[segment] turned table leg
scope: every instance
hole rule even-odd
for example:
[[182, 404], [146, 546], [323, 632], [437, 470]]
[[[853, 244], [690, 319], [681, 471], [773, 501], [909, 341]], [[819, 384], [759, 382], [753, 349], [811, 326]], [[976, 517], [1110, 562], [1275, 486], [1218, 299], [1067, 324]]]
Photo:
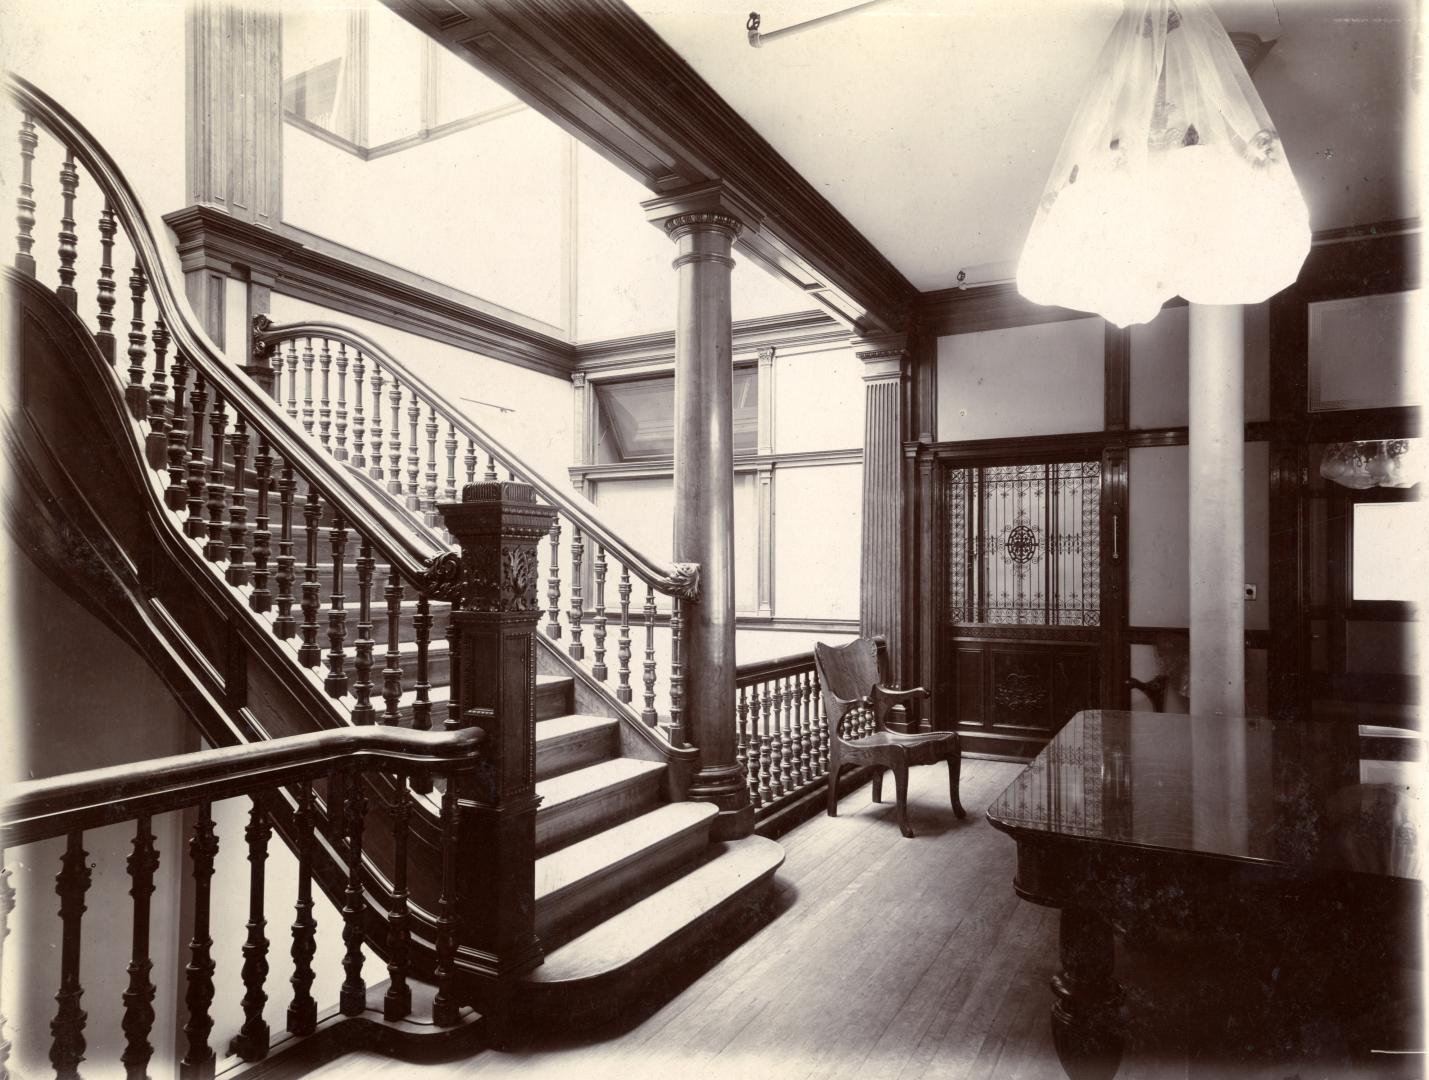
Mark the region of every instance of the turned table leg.
[[1066, 907], [1060, 912], [1060, 971], [1050, 979], [1055, 997], [1051, 1012], [1053, 1041], [1063, 1068], [1071, 1080], [1107, 1080], [1117, 1073], [1123, 1048], [1118, 1015], [1123, 990], [1113, 977], [1114, 943], [1110, 924], [1099, 915], [1081, 908]]

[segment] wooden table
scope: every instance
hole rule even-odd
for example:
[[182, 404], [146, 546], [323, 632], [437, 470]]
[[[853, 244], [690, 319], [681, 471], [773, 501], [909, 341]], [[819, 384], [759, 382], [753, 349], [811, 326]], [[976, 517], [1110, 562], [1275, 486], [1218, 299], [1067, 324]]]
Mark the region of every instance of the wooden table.
[[1414, 953], [1422, 884], [1413, 819], [1417, 788], [1403, 783], [1364, 783], [1355, 725], [1307, 723], [1277, 727], [1265, 720], [1094, 710], [1077, 713], [988, 809], [986, 818], [1017, 841], [1018, 867], [1013, 887], [1022, 899], [1060, 909], [1060, 969], [1051, 981], [1053, 1038], [1064, 1068], [1070, 1077], [1111, 1077], [1119, 1066], [1122, 1050], [1122, 990], [1114, 977], [1114, 931], [1141, 934], [1169, 924], [1190, 935], [1236, 933], [1270, 956], [1311, 941], [1354, 954], [1346, 970], [1372, 980], [1370, 959]]

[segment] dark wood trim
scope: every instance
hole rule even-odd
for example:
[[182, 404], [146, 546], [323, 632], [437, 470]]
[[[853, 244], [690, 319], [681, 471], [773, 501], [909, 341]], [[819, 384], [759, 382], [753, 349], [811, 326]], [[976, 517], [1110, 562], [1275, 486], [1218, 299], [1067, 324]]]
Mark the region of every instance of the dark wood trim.
[[970, 288], [952, 288], [922, 293], [918, 296], [915, 319], [920, 331], [933, 337], [1095, 317], [1090, 313], [1037, 304], [1022, 297], [1013, 282]]
[[1345, 242], [1349, 240], [1356, 240], [1376, 238], [1380, 239], [1404, 233], [1419, 233], [1422, 228], [1422, 220], [1418, 217], [1413, 217], [1317, 231], [1312, 238], [1312, 247]]
[[[734, 323], [732, 337], [733, 353], [742, 360], [747, 359], [743, 354], [757, 354], [759, 350], [771, 348], [778, 350], [824, 344], [846, 345], [850, 335], [849, 329], [824, 312], [815, 310], [741, 320]], [[591, 375], [619, 372], [629, 367], [663, 365], [673, 367], [675, 351], [675, 335], [671, 330], [650, 333], [575, 346], [575, 370]]]
[[1105, 326], [1104, 367], [1104, 428], [1109, 431], [1121, 431], [1129, 428], [1130, 395], [1131, 337], [1129, 328], [1120, 328], [1108, 322]]
[[407, 271], [289, 227], [267, 228], [244, 222], [209, 207], [193, 206], [166, 215], [164, 220], [178, 236], [178, 251], [186, 273], [212, 268], [226, 274], [241, 265], [270, 279], [273, 291], [551, 375], [568, 379], [575, 365], [575, 347], [555, 336], [557, 329], [500, 308]]
[[[1169, 634], [1179, 636], [1189, 637], [1189, 627], [1176, 627], [1136, 625], [1125, 627], [1124, 638], [1127, 644], [1155, 645], [1158, 637]], [[1245, 632], [1245, 647], [1251, 649], [1268, 649], [1270, 644], [1270, 630], [1248, 629]]]
[[456, 8], [443, 0], [390, 0], [392, 9], [477, 67], [660, 196], [717, 180], [760, 210], [764, 223], [740, 237], [740, 250], [801, 291], [842, 322], [861, 331], [902, 329], [908, 320], [918, 292], [899, 271], [741, 117], [634, 11], [618, 0], [586, 0], [578, 5], [555, 0], [465, 0]]

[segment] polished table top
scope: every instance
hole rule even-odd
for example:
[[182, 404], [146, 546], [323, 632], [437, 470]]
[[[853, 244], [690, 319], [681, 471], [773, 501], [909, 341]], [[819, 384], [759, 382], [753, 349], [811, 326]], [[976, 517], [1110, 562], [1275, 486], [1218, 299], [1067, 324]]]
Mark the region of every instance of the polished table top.
[[1341, 871], [1423, 880], [1417, 821], [1423, 795], [1415, 763], [1389, 777], [1378, 776], [1360, 761], [1358, 733], [1354, 724], [1307, 722], [1277, 727], [1268, 720], [1090, 709], [1076, 714], [987, 810], [989, 823], [1020, 838], [1044, 837], [1147, 848], [1308, 871]]

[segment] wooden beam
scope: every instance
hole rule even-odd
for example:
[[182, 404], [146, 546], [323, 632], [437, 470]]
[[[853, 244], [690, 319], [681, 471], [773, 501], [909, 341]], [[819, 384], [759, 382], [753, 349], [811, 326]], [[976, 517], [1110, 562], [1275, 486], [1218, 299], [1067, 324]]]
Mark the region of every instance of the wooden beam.
[[585, 0], [577, 5], [554, 0], [386, 0], [393, 10], [461, 56], [660, 196], [716, 180], [741, 194], [764, 217], [760, 227], [743, 232], [736, 248], [809, 297], [837, 319], [862, 333], [903, 329], [918, 293], [907, 279], [622, 0]]

